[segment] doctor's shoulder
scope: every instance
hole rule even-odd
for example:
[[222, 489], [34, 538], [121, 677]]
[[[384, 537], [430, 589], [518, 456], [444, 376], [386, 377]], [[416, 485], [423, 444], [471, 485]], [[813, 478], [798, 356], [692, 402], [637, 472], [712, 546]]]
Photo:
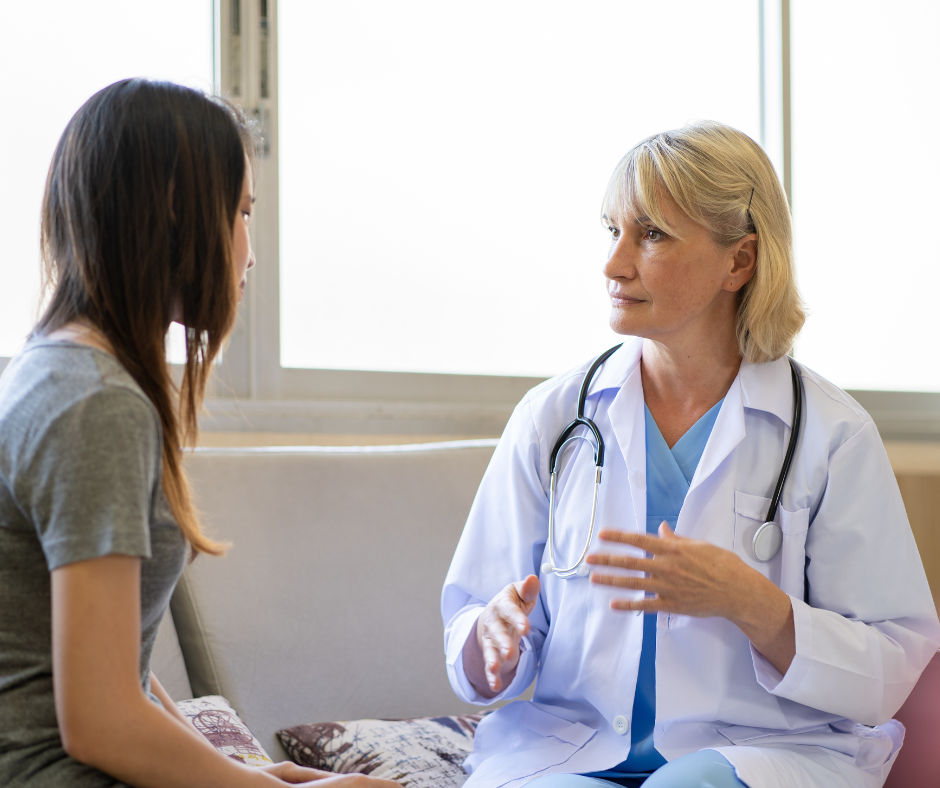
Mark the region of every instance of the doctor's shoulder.
[[818, 435], [825, 434], [830, 455], [867, 428], [877, 437], [877, 442], [881, 445], [881, 440], [873, 420], [866, 410], [849, 394], [818, 373], [801, 364], [800, 368], [803, 381], [806, 400], [805, 416], [807, 433]]
[[893, 493], [897, 493], [897, 484], [886, 449], [873, 419], [854, 398], [818, 373], [800, 364], [805, 394], [804, 424], [797, 454], [803, 453], [804, 469], [812, 475], [811, 469], [815, 468], [816, 483], [828, 486], [831, 474], [850, 467], [857, 483], [890, 487]]
[[[494, 459], [516, 457], [516, 461], [522, 460], [527, 464], [534, 463], [543, 486], [547, 488], [549, 455], [561, 431], [574, 419], [578, 409], [579, 393], [586, 374], [598, 356], [585, 358], [583, 363], [541, 382], [529, 390], [517, 404], [501, 436]], [[589, 395], [587, 413], [594, 413], [593, 397]]]
[[580, 389], [586, 375], [597, 357], [593, 356], [588, 358], [582, 363], [540, 383], [528, 391], [516, 407], [512, 418], [530, 420], [540, 438], [555, 440], [557, 433], [567, 425], [576, 415]]

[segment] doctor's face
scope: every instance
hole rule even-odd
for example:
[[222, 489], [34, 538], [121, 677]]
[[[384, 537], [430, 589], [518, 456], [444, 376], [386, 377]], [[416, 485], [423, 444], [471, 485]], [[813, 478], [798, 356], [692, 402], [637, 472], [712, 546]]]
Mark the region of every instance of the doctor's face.
[[676, 234], [671, 236], [653, 224], [650, 218], [629, 213], [614, 220], [607, 219], [611, 236], [611, 244], [604, 272], [611, 304], [610, 325], [615, 332], [665, 342], [686, 335], [726, 337], [729, 328], [733, 333], [737, 310], [737, 293], [752, 276], [756, 254], [756, 236], [750, 235], [729, 247], [722, 247], [714, 242], [706, 228], [685, 216], [671, 200], [664, 199], [661, 206], [662, 212]]

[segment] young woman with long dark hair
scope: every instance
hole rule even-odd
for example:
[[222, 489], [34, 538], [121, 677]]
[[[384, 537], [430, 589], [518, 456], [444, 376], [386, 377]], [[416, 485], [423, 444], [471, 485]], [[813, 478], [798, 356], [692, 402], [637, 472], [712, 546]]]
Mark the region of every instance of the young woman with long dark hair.
[[[346, 788], [389, 788], [396, 784], [359, 775], [333, 775], [285, 763], [254, 770], [220, 754], [184, 719], [149, 670], [156, 631], [189, 554], [220, 554], [224, 548], [201, 531], [181, 461], [181, 446], [194, 445], [198, 412], [212, 364], [233, 325], [248, 269], [254, 264], [248, 229], [253, 204], [252, 137], [241, 111], [193, 90], [167, 83], [127, 79], [98, 92], [74, 115], [58, 144], [48, 176], [42, 212], [42, 251], [51, 297], [26, 346], [0, 378], [0, 782], [3, 786], [109, 788], [126, 784], [143, 788], [226, 788], [309, 783]], [[186, 326], [186, 360], [181, 383], [175, 386], [166, 362], [165, 337], [172, 320]]]

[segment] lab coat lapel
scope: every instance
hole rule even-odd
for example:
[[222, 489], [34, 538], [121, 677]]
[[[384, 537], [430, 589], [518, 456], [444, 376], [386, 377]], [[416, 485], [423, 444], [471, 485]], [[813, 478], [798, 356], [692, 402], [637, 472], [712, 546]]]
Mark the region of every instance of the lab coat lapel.
[[720, 466], [745, 437], [744, 403], [740, 371], [726, 395], [700, 461], [693, 476], [686, 499], [687, 504], [699, 486], [718, 470]]
[[727, 393], [701, 459], [692, 480], [677, 526], [677, 532], [687, 536], [696, 519], [691, 513], [700, 510], [696, 502], [701, 492], [700, 488], [710, 480], [746, 436], [745, 417], [745, 408], [765, 411], [776, 416], [789, 426], [792, 419], [793, 398], [788, 360], [784, 357], [775, 361], [758, 364], [743, 361], [738, 374]]
[[617, 444], [626, 465], [637, 530], [644, 531], [646, 520], [646, 447], [644, 402], [639, 357], [637, 353], [636, 360], [608, 410], [608, 414]]
[[690, 494], [716, 470], [746, 436], [744, 408], [766, 411], [780, 418], [787, 426], [791, 426], [793, 401], [790, 368], [786, 356], [772, 362], [757, 364], [743, 361], [740, 370], [726, 396], [706, 447], [690, 486]]

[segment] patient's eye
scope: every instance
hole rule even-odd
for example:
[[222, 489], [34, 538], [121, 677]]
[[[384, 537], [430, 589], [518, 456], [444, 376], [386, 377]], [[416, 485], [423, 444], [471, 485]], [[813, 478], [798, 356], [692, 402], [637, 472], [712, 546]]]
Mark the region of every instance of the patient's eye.
[[612, 225], [608, 225], [608, 230], [611, 234], [612, 238], [615, 240], [620, 237], [620, 229]]
[[661, 240], [666, 235], [661, 231], [653, 227], [646, 227], [644, 231], [644, 240], [655, 241]]

